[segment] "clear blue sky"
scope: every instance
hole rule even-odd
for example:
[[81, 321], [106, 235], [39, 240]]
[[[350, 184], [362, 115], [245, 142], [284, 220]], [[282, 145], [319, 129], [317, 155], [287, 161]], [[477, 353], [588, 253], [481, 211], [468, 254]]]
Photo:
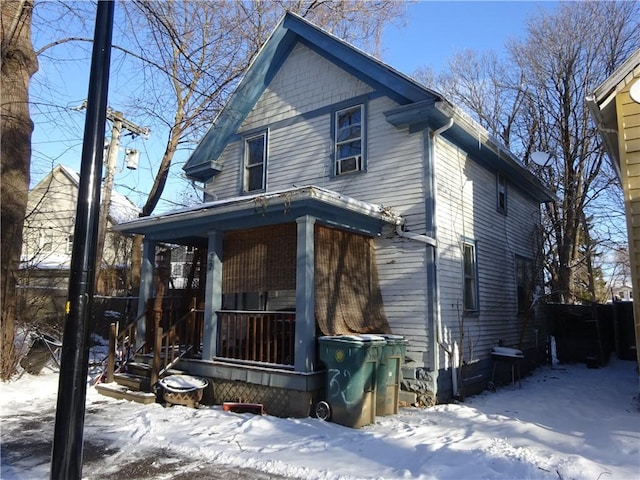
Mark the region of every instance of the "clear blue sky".
[[405, 27], [388, 27], [382, 39], [383, 60], [399, 71], [410, 75], [422, 66], [429, 65], [437, 73], [446, 65], [446, 61], [456, 52], [468, 49], [479, 51], [491, 50], [501, 53], [508, 38], [524, 38], [526, 20], [531, 14], [541, 10], [551, 11], [556, 7], [556, 2], [544, 1], [533, 2], [529, 1], [420, 1], [409, 6]]
[[[437, 73], [445, 67], [447, 61], [455, 52], [469, 48], [480, 52], [490, 50], [500, 53], [509, 37], [524, 38], [524, 26], [527, 16], [541, 8], [552, 10], [557, 4], [550, 2], [493, 2], [421, 1], [409, 5], [405, 25], [401, 28], [389, 26], [382, 38], [382, 60], [403, 73], [410, 75], [422, 66], [429, 65]], [[33, 139], [35, 162], [32, 169], [32, 186], [41, 179], [53, 164], [62, 163], [79, 171], [84, 123], [84, 115], [80, 112], [72, 112], [66, 115], [67, 120], [53, 124], [41, 116], [34, 116], [35, 128]], [[140, 206], [144, 203], [163, 151], [165, 136], [152, 130], [149, 140], [123, 138], [124, 145], [141, 150], [139, 170], [131, 171], [123, 168], [124, 154], [120, 153], [119, 170], [115, 177], [116, 189]], [[59, 74], [48, 75], [45, 71], [38, 72], [45, 84], [53, 81], [58, 84], [46, 86], [57, 92], [56, 104], [75, 107], [88, 95], [89, 54], [86, 60], [78, 60], [66, 64], [41, 62], [41, 69], [55, 69]], [[181, 165], [187, 159], [184, 151], [175, 160], [163, 198], [173, 202], [159, 202], [156, 214], [175, 208], [186, 183], [178, 178], [182, 174]], [[119, 109], [118, 86], [124, 80], [117, 78], [117, 65], [112, 61], [109, 103], [112, 108]], [[143, 122], [135, 118], [128, 118], [136, 123]]]

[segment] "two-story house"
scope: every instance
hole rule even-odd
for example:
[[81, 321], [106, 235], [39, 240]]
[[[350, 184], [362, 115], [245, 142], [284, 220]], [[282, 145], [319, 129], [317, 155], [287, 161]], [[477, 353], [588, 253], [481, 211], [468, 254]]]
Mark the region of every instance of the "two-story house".
[[[55, 295], [60, 298], [54, 303], [65, 305], [72, 251], [79, 184], [79, 174], [65, 165], [56, 165], [29, 193], [26, 214], [23, 230], [23, 242], [20, 287], [24, 292], [31, 292], [30, 298]], [[124, 273], [130, 267], [131, 242], [123, 234], [108, 232], [106, 237], [100, 287], [99, 291], [111, 293], [115, 291], [124, 291], [125, 287]], [[110, 213], [108, 221], [109, 226], [137, 218], [139, 210], [128, 198], [114, 191], [112, 195]], [[64, 310], [58, 307], [62, 315]]]
[[202, 343], [199, 357], [182, 360], [180, 368], [213, 380], [214, 402], [242, 399], [264, 403], [268, 412], [305, 415], [323, 387], [323, 367], [317, 356], [317, 336], [356, 333], [392, 332], [408, 339], [403, 385], [418, 404], [445, 401], [465, 387], [468, 391], [482, 389], [491, 376], [491, 350], [497, 341], [522, 349], [530, 359], [544, 349], [546, 325], [535, 313], [533, 293], [538, 283], [540, 204], [554, 198], [513, 154], [488, 135], [484, 129], [439, 94], [293, 14], [285, 15], [184, 167], [187, 177], [205, 184], [209, 200], [197, 206], [129, 222], [115, 229], [145, 235], [141, 297], [154, 296], [152, 274], [155, 245], [162, 242], [207, 248]]

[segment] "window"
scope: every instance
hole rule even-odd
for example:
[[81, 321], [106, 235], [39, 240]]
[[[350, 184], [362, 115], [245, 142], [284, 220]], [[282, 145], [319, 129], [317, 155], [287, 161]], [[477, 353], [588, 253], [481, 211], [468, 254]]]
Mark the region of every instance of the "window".
[[363, 105], [352, 107], [335, 112], [335, 175], [339, 175], [363, 170], [363, 144], [364, 124], [363, 126], [364, 110]]
[[516, 270], [517, 300], [517, 313], [524, 313], [528, 311], [532, 304], [532, 299], [533, 283], [534, 279], [533, 274], [533, 260], [522, 257], [516, 256], [515, 260]]
[[53, 232], [49, 229], [45, 229], [40, 231], [39, 246], [41, 252], [53, 252]]
[[245, 140], [244, 165], [244, 178], [243, 193], [265, 190], [266, 186], [267, 143], [267, 133], [264, 132], [258, 135], [250, 137]]
[[179, 263], [172, 263], [171, 266], [171, 274], [172, 278], [177, 278], [182, 276], [183, 264]]
[[496, 181], [497, 187], [497, 210], [501, 213], [506, 214], [507, 208], [507, 186], [506, 177], [501, 173], [497, 173]]
[[71, 254], [73, 249], [74, 235], [69, 235], [67, 238], [67, 247], [66, 252], [69, 254]]
[[478, 310], [478, 294], [476, 258], [476, 250], [475, 243], [465, 241], [463, 244], [463, 259], [464, 281], [463, 295], [464, 311], [467, 312], [474, 312]]

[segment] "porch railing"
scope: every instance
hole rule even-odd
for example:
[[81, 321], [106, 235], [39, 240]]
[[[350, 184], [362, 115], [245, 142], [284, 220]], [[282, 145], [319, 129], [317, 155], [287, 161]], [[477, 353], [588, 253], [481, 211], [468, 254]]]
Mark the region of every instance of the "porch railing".
[[160, 325], [161, 318], [157, 316], [155, 322], [155, 332], [151, 378], [151, 385], [153, 385], [184, 356], [197, 356], [201, 354], [204, 322], [204, 311], [196, 309], [196, 302], [194, 298], [190, 310], [169, 328], [165, 332]]
[[204, 319], [204, 311], [196, 309], [195, 298], [188, 312], [165, 330], [161, 327], [162, 312], [153, 312], [154, 317], [154, 326], [151, 336], [154, 340], [150, 346], [144, 339], [136, 349], [137, 322], [149, 313], [147, 312], [118, 332], [118, 324], [111, 324], [108, 352], [104, 379], [108, 384], [114, 380], [114, 374], [126, 368], [127, 362], [134, 360], [136, 354], [151, 351], [153, 355], [151, 367], [151, 386], [166, 372], [176, 364], [178, 360], [188, 354], [194, 356], [201, 354]]
[[294, 366], [295, 324], [295, 312], [267, 311], [248, 311], [224, 310], [217, 312], [218, 318], [218, 340], [217, 357], [227, 359], [272, 364], [289, 367]]

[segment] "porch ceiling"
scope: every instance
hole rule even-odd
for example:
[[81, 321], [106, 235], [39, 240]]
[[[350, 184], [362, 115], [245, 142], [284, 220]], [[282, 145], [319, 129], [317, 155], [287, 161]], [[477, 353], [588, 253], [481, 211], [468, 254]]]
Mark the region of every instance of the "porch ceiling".
[[399, 215], [381, 206], [360, 201], [333, 191], [314, 186], [305, 186], [281, 191], [232, 198], [204, 203], [200, 205], [153, 216], [141, 218], [114, 226], [112, 230], [132, 234], [143, 234], [148, 239], [161, 242], [199, 246], [206, 246], [209, 232], [247, 229], [262, 226], [290, 222], [303, 215], [310, 215], [316, 218], [319, 223], [365, 235], [374, 236], [380, 234], [384, 224], [398, 224], [403, 221]]

